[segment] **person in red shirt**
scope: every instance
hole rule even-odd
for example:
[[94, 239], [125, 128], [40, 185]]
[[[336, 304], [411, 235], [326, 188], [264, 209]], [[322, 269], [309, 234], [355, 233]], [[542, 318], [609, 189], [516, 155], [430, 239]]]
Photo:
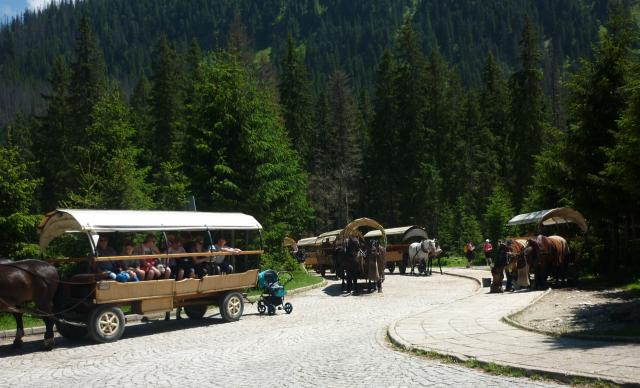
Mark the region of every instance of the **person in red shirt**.
[[493, 246], [492, 245], [489, 239], [486, 239], [483, 245], [483, 250], [485, 255], [485, 259], [487, 264], [487, 266], [491, 267], [492, 261]]

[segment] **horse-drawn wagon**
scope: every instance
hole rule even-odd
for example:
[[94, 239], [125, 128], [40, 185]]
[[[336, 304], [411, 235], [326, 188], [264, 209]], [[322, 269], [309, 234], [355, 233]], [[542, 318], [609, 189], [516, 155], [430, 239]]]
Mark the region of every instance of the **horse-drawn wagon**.
[[[381, 293], [384, 278], [386, 239], [385, 229], [377, 221], [367, 218], [360, 218], [351, 222], [337, 234], [333, 243], [332, 254], [337, 278], [343, 279], [343, 289], [348, 291], [357, 290], [357, 279], [363, 279], [369, 282], [370, 286], [374, 285]], [[369, 229], [380, 231], [380, 239], [364, 240], [365, 232]]]
[[[507, 278], [507, 286], [509, 290], [513, 277], [519, 276], [522, 268], [526, 269], [525, 273], [528, 281], [528, 266], [534, 272], [536, 281], [535, 287], [545, 287], [546, 279], [549, 274], [554, 275], [558, 284], [574, 276], [575, 263], [579, 259], [581, 252], [581, 242], [588, 230], [587, 220], [577, 210], [570, 208], [556, 208], [517, 215], [507, 222], [507, 226], [525, 228], [524, 237], [517, 237], [511, 238], [514, 261], [509, 260], [506, 266]], [[518, 275], [514, 275], [518, 267]]]
[[[420, 226], [412, 225], [410, 226], [397, 227], [385, 229], [386, 239], [386, 266], [390, 273], [394, 272], [397, 266], [401, 274], [405, 274], [406, 270], [409, 265], [409, 254], [408, 250], [411, 243], [418, 242], [428, 239], [427, 231]], [[380, 239], [382, 236], [382, 231], [375, 229], [364, 235], [365, 239]]]
[[302, 246], [308, 253], [304, 264], [312, 268], [323, 277], [325, 276], [327, 270], [334, 271], [333, 254], [333, 248], [337, 237], [343, 229], [339, 229], [323, 233], [316, 237], [313, 237], [302, 239], [298, 242], [298, 247]]
[[[188, 317], [194, 319], [203, 318], [210, 304], [217, 304], [220, 308], [220, 315], [225, 322], [236, 321], [243, 315], [243, 290], [256, 286], [258, 271], [255, 267], [258, 261], [250, 259], [262, 253], [261, 224], [251, 216], [239, 213], [175, 212], [163, 211], [125, 211], [61, 209], [47, 215], [39, 226], [41, 250], [45, 250], [54, 239], [69, 233], [86, 234], [92, 252], [88, 257], [78, 260], [67, 260], [84, 262], [85, 273], [77, 273], [61, 282], [55, 307], [58, 330], [62, 336], [69, 338], [80, 338], [86, 335], [98, 342], [117, 341], [123, 334], [126, 322], [122, 308], [127, 307], [134, 313], [143, 314], [166, 312], [178, 307], [183, 307]], [[150, 280], [134, 282], [119, 282], [111, 280], [99, 280], [91, 266], [103, 262], [136, 261], [148, 259], [172, 260], [199, 258], [219, 258], [232, 255], [234, 273], [211, 275], [206, 274], [198, 278]], [[198, 233], [209, 240], [209, 248], [195, 253], [158, 253], [137, 255], [99, 256], [97, 248], [99, 235], [108, 234], [119, 236], [141, 232], [154, 233], [166, 239], [168, 233]], [[213, 235], [229, 234], [232, 241], [246, 247], [255, 246], [255, 250], [214, 251]]]

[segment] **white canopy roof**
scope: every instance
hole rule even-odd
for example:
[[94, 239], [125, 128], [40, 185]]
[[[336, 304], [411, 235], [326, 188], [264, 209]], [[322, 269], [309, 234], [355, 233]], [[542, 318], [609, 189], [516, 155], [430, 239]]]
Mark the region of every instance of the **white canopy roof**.
[[[403, 240], [415, 237], [425, 238], [424, 239], [428, 238], [426, 231], [421, 227], [414, 225], [410, 226], [397, 227], [385, 229], [385, 233], [390, 236], [397, 235], [404, 235]], [[379, 238], [383, 235], [381, 231], [376, 229], [369, 232], [363, 237], [367, 238]]]
[[577, 224], [584, 234], [589, 229], [585, 218], [577, 211], [571, 208], [556, 208], [554, 209], [542, 210], [518, 215], [509, 220], [507, 224], [509, 226], [529, 224], [535, 224], [548, 226], [549, 225], [571, 223]]
[[184, 211], [143, 211], [121, 210], [95, 210], [59, 209], [46, 215], [38, 227], [40, 235], [40, 248], [45, 249], [52, 240], [64, 233], [71, 232], [88, 232], [92, 233], [115, 232], [170, 231], [240, 230], [259, 230], [263, 228], [253, 216], [240, 213], [219, 213]]
[[297, 244], [299, 248], [300, 247], [306, 246], [313, 245], [316, 243], [317, 237], [307, 237], [309, 238], [305, 238], [298, 240]]

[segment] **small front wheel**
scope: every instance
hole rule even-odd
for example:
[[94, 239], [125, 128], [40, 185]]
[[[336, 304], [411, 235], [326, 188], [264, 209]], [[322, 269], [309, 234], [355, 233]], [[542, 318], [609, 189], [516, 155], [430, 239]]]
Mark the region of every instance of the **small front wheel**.
[[241, 294], [237, 292], [230, 292], [225, 294], [221, 299], [221, 303], [219, 304], [221, 316], [226, 322], [230, 322], [239, 320], [243, 313], [243, 309], [244, 305], [243, 298]]
[[185, 312], [188, 317], [193, 320], [195, 320], [202, 319], [206, 313], [208, 306], [205, 304], [199, 304], [197, 305], [189, 305], [184, 307]]
[[276, 311], [276, 309], [274, 305], [269, 305], [267, 306], [268, 312], [268, 314], [271, 315], [275, 315]]
[[120, 308], [113, 306], [105, 305], [107, 306], [98, 306], [90, 314], [87, 327], [90, 338], [99, 343], [114, 342], [121, 338], [124, 332], [126, 322], [124, 314]]
[[284, 304], [284, 309], [287, 314], [290, 314], [292, 312], [293, 308], [292, 304], [288, 302]]
[[266, 311], [266, 306], [262, 300], [260, 300], [257, 307], [259, 314], [263, 315]]
[[393, 273], [395, 270], [396, 266], [395, 262], [392, 262], [387, 264], [387, 268], [389, 272], [389, 273]]

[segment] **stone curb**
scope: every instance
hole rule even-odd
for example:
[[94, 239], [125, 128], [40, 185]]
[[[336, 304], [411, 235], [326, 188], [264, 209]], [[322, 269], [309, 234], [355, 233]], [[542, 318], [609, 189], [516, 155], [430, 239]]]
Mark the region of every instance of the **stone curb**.
[[584, 340], [605, 341], [610, 341], [622, 343], [640, 343], [640, 337], [621, 337], [611, 336], [593, 335], [595, 336], [573, 333], [559, 333], [535, 328], [519, 322], [514, 317], [532, 306], [553, 290], [550, 288], [538, 297], [533, 300], [526, 306], [503, 317], [502, 321], [514, 327], [524, 330], [544, 335], [555, 337], [572, 338]]
[[[287, 295], [294, 295], [298, 294], [317, 288], [325, 286], [328, 283], [326, 279], [323, 279], [323, 281], [318, 283], [307, 286], [294, 289], [290, 291], [287, 291]], [[40, 335], [45, 333], [45, 326], [38, 326], [36, 327], [24, 328], [25, 336]], [[0, 339], [15, 338], [15, 330], [2, 330], [0, 333]], [[140, 321], [144, 315], [134, 314], [126, 315], [126, 321], [127, 323]], [[54, 326], [54, 332], [58, 332], [57, 331]], [[150, 315], [151, 318], [155, 315]]]
[[[549, 369], [529, 367], [502, 361], [498, 362], [479, 357], [470, 356], [459, 353], [440, 350], [424, 347], [414, 345], [406, 341], [397, 333], [396, 328], [397, 324], [408, 317], [395, 320], [387, 327], [387, 337], [394, 346], [400, 349], [413, 353], [418, 353], [421, 351], [434, 353], [442, 356], [451, 357], [461, 362], [472, 360], [484, 366], [489, 365], [497, 365], [509, 367], [523, 372], [528, 376], [539, 374], [547, 376], [559, 381], [571, 384], [573, 378], [580, 378], [610, 383], [626, 387], [637, 387], [640, 382], [632, 381], [626, 381], [593, 374], [570, 372], [557, 370], [550, 368]], [[479, 294], [483, 289], [481, 282], [476, 278], [467, 275], [447, 273], [446, 274], [450, 276], [456, 276], [474, 280], [479, 284], [479, 288], [471, 295], [460, 300]], [[550, 291], [550, 289], [536, 298], [529, 304], [525, 308], [536, 302]], [[509, 317], [525, 309], [521, 309], [516, 312], [508, 314]]]

